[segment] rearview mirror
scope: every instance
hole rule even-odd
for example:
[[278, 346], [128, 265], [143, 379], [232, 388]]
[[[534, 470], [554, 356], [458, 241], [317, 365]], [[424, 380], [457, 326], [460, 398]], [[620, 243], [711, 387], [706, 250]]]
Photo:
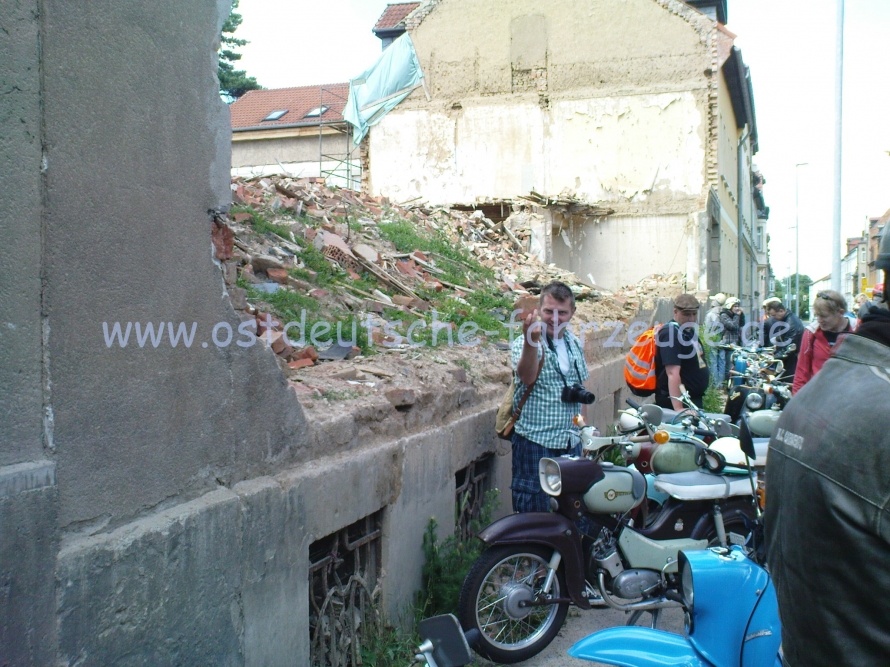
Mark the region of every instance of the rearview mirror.
[[663, 422], [663, 411], [661, 407], [655, 404], [648, 404], [641, 406], [640, 413], [649, 424], [657, 426]]
[[756, 453], [754, 447], [753, 438], [748, 425], [747, 418], [742, 416], [739, 426], [739, 434], [740, 448], [748, 458], [752, 460], [756, 459]]

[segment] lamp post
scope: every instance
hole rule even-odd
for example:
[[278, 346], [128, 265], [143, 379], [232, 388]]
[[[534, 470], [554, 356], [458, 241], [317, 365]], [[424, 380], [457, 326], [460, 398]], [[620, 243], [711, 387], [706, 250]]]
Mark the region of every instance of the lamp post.
[[795, 214], [796, 218], [795, 231], [795, 280], [794, 309], [795, 315], [799, 317], [799, 259], [799, 167], [809, 164], [805, 162], [795, 164]]

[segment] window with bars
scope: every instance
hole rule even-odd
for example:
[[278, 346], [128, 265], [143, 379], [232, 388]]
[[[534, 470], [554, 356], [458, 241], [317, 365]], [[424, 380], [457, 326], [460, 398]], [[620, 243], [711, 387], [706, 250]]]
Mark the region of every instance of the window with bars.
[[475, 535], [479, 527], [473, 526], [480, 518], [486, 492], [491, 489], [491, 476], [494, 459], [494, 454], [489, 454], [472, 462], [465, 468], [458, 471], [455, 476], [456, 486], [455, 509], [455, 536], [462, 540], [466, 540]]
[[380, 596], [381, 521], [383, 516], [380, 511], [310, 545], [309, 591], [310, 599], [310, 655], [312, 667], [356, 667], [362, 664], [362, 646], [365, 639], [382, 630], [382, 619], [377, 609]]

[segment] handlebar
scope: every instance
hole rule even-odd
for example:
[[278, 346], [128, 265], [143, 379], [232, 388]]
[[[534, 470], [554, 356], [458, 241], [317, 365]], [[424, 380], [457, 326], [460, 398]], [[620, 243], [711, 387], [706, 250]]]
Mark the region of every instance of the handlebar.
[[626, 402], [631, 408], [638, 410], [643, 406], [637, 402], [632, 399], [628, 398], [627, 397]]
[[715, 431], [707, 429], [694, 429], [693, 432], [694, 435], [704, 437], [712, 436], [716, 437], [718, 435]]

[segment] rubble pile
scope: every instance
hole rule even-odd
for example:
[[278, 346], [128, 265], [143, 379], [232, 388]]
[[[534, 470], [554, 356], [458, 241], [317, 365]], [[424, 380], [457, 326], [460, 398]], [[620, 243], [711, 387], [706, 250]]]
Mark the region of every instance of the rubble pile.
[[[233, 304], [245, 321], [256, 321], [256, 333], [277, 355], [298, 394], [349, 398], [384, 384], [399, 385], [403, 379], [423, 373], [429, 383], [443, 382], [462, 369], [491, 366], [501, 382], [509, 330], [505, 325], [517, 299], [537, 294], [542, 286], [555, 279], [568, 283], [577, 297], [578, 317], [585, 321], [630, 320], [641, 306], [674, 279], [654, 277], [615, 294], [583, 284], [575, 275], [539, 261], [535, 240], [543, 218], [530, 207], [515, 206], [509, 218], [495, 224], [479, 210], [468, 212], [410, 202], [400, 204], [325, 185], [323, 179], [270, 177], [232, 180], [233, 210], [215, 220], [213, 242]], [[474, 340], [490, 345], [419, 347], [407, 343], [406, 328], [420, 320], [456, 337], [468, 321], [488, 323]], [[329, 346], [314, 345], [304, 339], [326, 318], [337, 334]], [[340, 340], [340, 324], [348, 331], [358, 323], [359, 340]], [[285, 325], [308, 313], [308, 318], [285, 335]], [[407, 359], [428, 368], [424, 371], [401, 368]], [[401, 394], [392, 397], [393, 404], [408, 399]], [[399, 326], [386, 326], [397, 319]]]

